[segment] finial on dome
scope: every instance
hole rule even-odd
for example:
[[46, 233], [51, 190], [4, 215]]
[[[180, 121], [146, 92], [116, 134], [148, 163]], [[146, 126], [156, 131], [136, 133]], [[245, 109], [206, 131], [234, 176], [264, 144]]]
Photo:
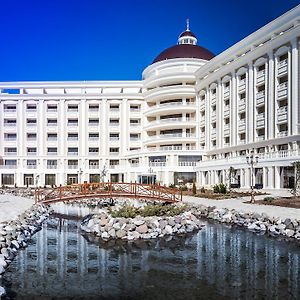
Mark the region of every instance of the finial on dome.
[[189, 26], [189, 19], [187, 19], [186, 22], [186, 31], [190, 31]]

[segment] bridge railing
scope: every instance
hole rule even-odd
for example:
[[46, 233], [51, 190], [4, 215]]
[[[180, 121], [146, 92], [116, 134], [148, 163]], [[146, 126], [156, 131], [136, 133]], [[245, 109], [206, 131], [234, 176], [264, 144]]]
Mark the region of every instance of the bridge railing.
[[182, 200], [182, 191], [176, 188], [171, 188], [157, 184], [124, 183], [106, 182], [102, 182], [98, 183], [90, 183], [76, 184], [43, 189], [39, 188], [36, 189], [35, 196], [36, 203], [47, 203], [72, 200], [88, 198], [110, 198], [119, 197], [152, 200], [158, 200], [168, 202], [177, 202]]

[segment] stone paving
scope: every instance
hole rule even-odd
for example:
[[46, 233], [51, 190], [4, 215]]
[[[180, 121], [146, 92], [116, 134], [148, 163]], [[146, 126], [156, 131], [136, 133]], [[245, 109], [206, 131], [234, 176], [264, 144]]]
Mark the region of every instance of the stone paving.
[[33, 199], [10, 195], [4, 194], [6, 195], [0, 195], [0, 223], [6, 221], [15, 220], [19, 214], [23, 213], [24, 212], [28, 209], [34, 204], [34, 200]]
[[[244, 203], [250, 200], [250, 197], [236, 198], [232, 199], [218, 200], [214, 200], [205, 198], [201, 198], [190, 196], [183, 196], [183, 201], [189, 204], [197, 205], [214, 206], [217, 208], [221, 208], [234, 209], [240, 211], [258, 213], [264, 213], [271, 217], [278, 217], [283, 219], [288, 218], [300, 220], [300, 209], [280, 207], [278, 206], [265, 205], [251, 204]], [[289, 192], [285, 190], [270, 191], [264, 190], [264, 192], [269, 192], [271, 196], [275, 197], [286, 196], [291, 196]], [[255, 199], [263, 199], [266, 195], [255, 196]]]

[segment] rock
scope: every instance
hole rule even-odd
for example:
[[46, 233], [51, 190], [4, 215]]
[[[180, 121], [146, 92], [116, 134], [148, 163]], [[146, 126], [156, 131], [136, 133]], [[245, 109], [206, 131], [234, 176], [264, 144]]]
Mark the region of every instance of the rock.
[[112, 227], [117, 230], [121, 229], [121, 224], [117, 222], [118, 223], [113, 224], [113, 226]]
[[141, 234], [145, 233], [149, 230], [148, 229], [147, 225], [143, 224], [144, 225], [141, 225], [137, 227], [136, 226], [136, 231]]
[[0, 265], [0, 275], [2, 275], [5, 271], [5, 270], [4, 266]]
[[117, 238], [122, 238], [126, 236], [127, 234], [128, 233], [124, 230], [121, 229], [117, 231], [116, 234]]
[[6, 295], [6, 293], [5, 289], [1, 286], [0, 287], [0, 300], [1, 298], [2, 297]]
[[166, 227], [167, 223], [165, 220], [160, 220], [159, 222], [159, 226], [162, 230], [163, 229]]
[[251, 222], [248, 226], [248, 229], [251, 230], [257, 230], [258, 228], [258, 226], [254, 223], [251, 224]]
[[295, 233], [295, 231], [290, 229], [286, 229], [285, 231], [284, 229], [284, 234], [289, 237], [292, 237]]
[[292, 222], [290, 218], [288, 218], [284, 220], [283, 224], [287, 226], [291, 224]]
[[108, 224], [108, 222], [109, 222], [107, 218], [102, 217], [100, 220], [99, 224], [101, 225], [99, 226], [104, 226]]
[[104, 232], [101, 234], [101, 238], [104, 239], [108, 239], [109, 237], [109, 236], [108, 232]]
[[145, 220], [141, 219], [136, 219], [133, 221], [134, 225], [139, 226], [144, 224], [145, 222]]
[[15, 247], [17, 249], [21, 248], [20, 247], [19, 243], [15, 240], [14, 239], [11, 243], [11, 246], [12, 244], [14, 248]]
[[164, 229], [164, 231], [167, 233], [165, 234], [171, 235], [173, 232], [172, 227], [170, 225], [166, 225]]
[[7, 266], [7, 262], [3, 259], [5, 258], [0, 258], [0, 266], [3, 266], [5, 269]]
[[173, 227], [175, 224], [174, 218], [171, 218], [168, 220], [168, 224]]
[[116, 232], [114, 228], [113, 228], [109, 230], [108, 233], [112, 238], [115, 238], [116, 236]]

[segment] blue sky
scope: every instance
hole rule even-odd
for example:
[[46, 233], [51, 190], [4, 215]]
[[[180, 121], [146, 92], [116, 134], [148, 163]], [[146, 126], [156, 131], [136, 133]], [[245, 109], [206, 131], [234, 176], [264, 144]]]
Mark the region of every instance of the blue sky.
[[119, 0], [25, 0], [2, 0], [0, 24], [1, 36], [0, 56], [1, 60], [0, 81], [59, 80], [137, 80], [141, 78], [143, 69], [149, 65], [162, 50], [176, 44], [178, 36], [185, 28], [185, 20], [189, 17], [191, 30], [197, 35], [199, 44], [218, 54], [251, 33], [297, 5], [300, 1], [288, 0], [258, 0], [246, 1], [230, 0], [224, 1], [154, 0], [147, 1]]

